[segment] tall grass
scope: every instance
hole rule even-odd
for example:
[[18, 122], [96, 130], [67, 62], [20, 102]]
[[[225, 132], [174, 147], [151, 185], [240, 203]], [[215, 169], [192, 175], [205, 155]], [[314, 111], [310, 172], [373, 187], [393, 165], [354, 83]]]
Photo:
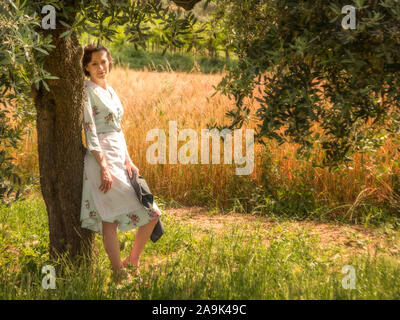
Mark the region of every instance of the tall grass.
[[[340, 219], [369, 225], [390, 222], [397, 216], [400, 203], [400, 190], [398, 160], [398, 151], [395, 143], [389, 139], [385, 140], [383, 146], [372, 154], [356, 154], [354, 160], [349, 167], [343, 167], [335, 171], [314, 167], [307, 161], [296, 159], [296, 144], [284, 144], [280, 146], [270, 140], [265, 147], [255, 143], [255, 171], [249, 176], [235, 176], [235, 164], [229, 165], [223, 164], [223, 146], [221, 145], [221, 164], [200, 164], [200, 139], [199, 140], [199, 164], [169, 164], [167, 148], [167, 164], [152, 165], [146, 161], [146, 149], [155, 142], [146, 142], [146, 135], [149, 130], [159, 128], [166, 133], [168, 146], [169, 138], [169, 121], [177, 121], [179, 131], [188, 128], [194, 129], [200, 137], [200, 129], [206, 129], [210, 123], [229, 124], [224, 114], [233, 107], [233, 102], [226, 97], [219, 94], [211, 97], [214, 92], [213, 86], [218, 84], [224, 74], [211, 75], [195, 73], [133, 71], [127, 68], [118, 67], [113, 69], [108, 79], [109, 83], [116, 91], [124, 107], [123, 128], [131, 158], [148, 182], [153, 192], [161, 197], [171, 205], [202, 205], [212, 207], [218, 210], [232, 210], [244, 212], [257, 212], [274, 216], [294, 216], [302, 219], [310, 217], [321, 219]], [[38, 171], [36, 140], [35, 132], [33, 130], [26, 138], [17, 157], [20, 165], [28, 170]], [[256, 101], [247, 101], [253, 105], [249, 118], [253, 119], [258, 106]], [[256, 127], [256, 122], [245, 124], [243, 129]], [[178, 144], [178, 148], [188, 141], [181, 141]]]
[[[147, 243], [141, 260], [143, 284], [135, 281], [117, 286], [110, 278], [110, 264], [103, 248], [100, 237], [96, 235], [97, 252], [90, 265], [74, 266], [61, 260], [57, 263], [48, 261], [47, 217], [43, 200], [35, 194], [25, 202], [14, 203], [10, 208], [0, 207], [0, 299], [400, 299], [400, 258], [399, 254], [387, 255], [377, 254], [373, 256], [343, 255], [340, 247], [329, 250], [320, 245], [318, 238], [303, 230], [285, 232], [279, 223], [266, 230], [254, 224], [227, 227], [224, 233], [218, 234], [211, 230], [200, 230], [195, 226], [178, 220], [172, 215], [165, 215], [164, 223], [167, 231], [157, 243]], [[49, 263], [56, 269], [56, 289], [46, 289], [41, 286], [44, 275], [40, 270]], [[353, 265], [355, 272], [355, 289], [346, 289], [341, 285], [345, 275], [341, 272], [344, 265]], [[123, 258], [127, 255], [133, 242], [134, 232], [119, 233], [120, 244], [123, 250]]]

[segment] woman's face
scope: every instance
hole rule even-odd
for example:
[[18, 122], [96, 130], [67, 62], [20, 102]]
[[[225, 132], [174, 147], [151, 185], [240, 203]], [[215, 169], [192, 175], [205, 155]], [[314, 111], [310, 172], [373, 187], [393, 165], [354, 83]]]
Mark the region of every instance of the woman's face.
[[109, 72], [109, 62], [107, 56], [107, 52], [103, 50], [95, 52], [92, 53], [92, 55], [91, 60], [85, 68], [90, 74], [90, 78], [96, 80], [104, 80], [106, 76]]

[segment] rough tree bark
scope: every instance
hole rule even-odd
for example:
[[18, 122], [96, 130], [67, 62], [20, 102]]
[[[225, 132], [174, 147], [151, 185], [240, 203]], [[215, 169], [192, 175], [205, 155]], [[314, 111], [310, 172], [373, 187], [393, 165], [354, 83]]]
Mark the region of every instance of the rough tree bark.
[[43, 196], [47, 209], [49, 226], [50, 254], [51, 258], [56, 258], [58, 254], [68, 253], [69, 258], [81, 256], [85, 253], [92, 255], [93, 233], [80, 227], [80, 211], [82, 186], [84, 149], [81, 135], [84, 92], [84, 77], [80, 65], [83, 51], [74, 32], [68, 40], [58, 38], [63, 31], [62, 26], [57, 24], [57, 29], [42, 31], [46, 33], [51, 32], [55, 47], [45, 61], [44, 69], [61, 79], [48, 81], [50, 92], [46, 91], [42, 84], [35, 94], [35, 104], [37, 112], [37, 129], [40, 175], [40, 182]]

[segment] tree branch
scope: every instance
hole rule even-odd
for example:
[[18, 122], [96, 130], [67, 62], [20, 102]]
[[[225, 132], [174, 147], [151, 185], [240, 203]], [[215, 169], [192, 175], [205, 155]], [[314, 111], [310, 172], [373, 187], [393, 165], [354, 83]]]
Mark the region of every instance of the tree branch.
[[202, 0], [172, 0], [176, 5], [185, 9], [185, 10], [189, 10], [193, 9], [196, 4]]

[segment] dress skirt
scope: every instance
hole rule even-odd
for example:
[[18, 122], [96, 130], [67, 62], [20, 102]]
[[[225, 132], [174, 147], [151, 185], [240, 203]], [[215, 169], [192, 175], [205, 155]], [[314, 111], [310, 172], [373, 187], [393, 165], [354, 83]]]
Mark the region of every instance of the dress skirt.
[[126, 143], [122, 131], [117, 132], [116, 131], [108, 133], [99, 133], [98, 137], [102, 152], [106, 159], [110, 173], [112, 176], [112, 187], [105, 193], [99, 189], [101, 181], [100, 167], [92, 153], [87, 150], [84, 160], [84, 174], [82, 198], [81, 218], [82, 226], [95, 232], [102, 234], [102, 221], [118, 223], [118, 231], [125, 231], [145, 225], [162, 214], [155, 201], [153, 203], [153, 210], [147, 209], [141, 204], [131, 183], [126, 169], [125, 162]]

